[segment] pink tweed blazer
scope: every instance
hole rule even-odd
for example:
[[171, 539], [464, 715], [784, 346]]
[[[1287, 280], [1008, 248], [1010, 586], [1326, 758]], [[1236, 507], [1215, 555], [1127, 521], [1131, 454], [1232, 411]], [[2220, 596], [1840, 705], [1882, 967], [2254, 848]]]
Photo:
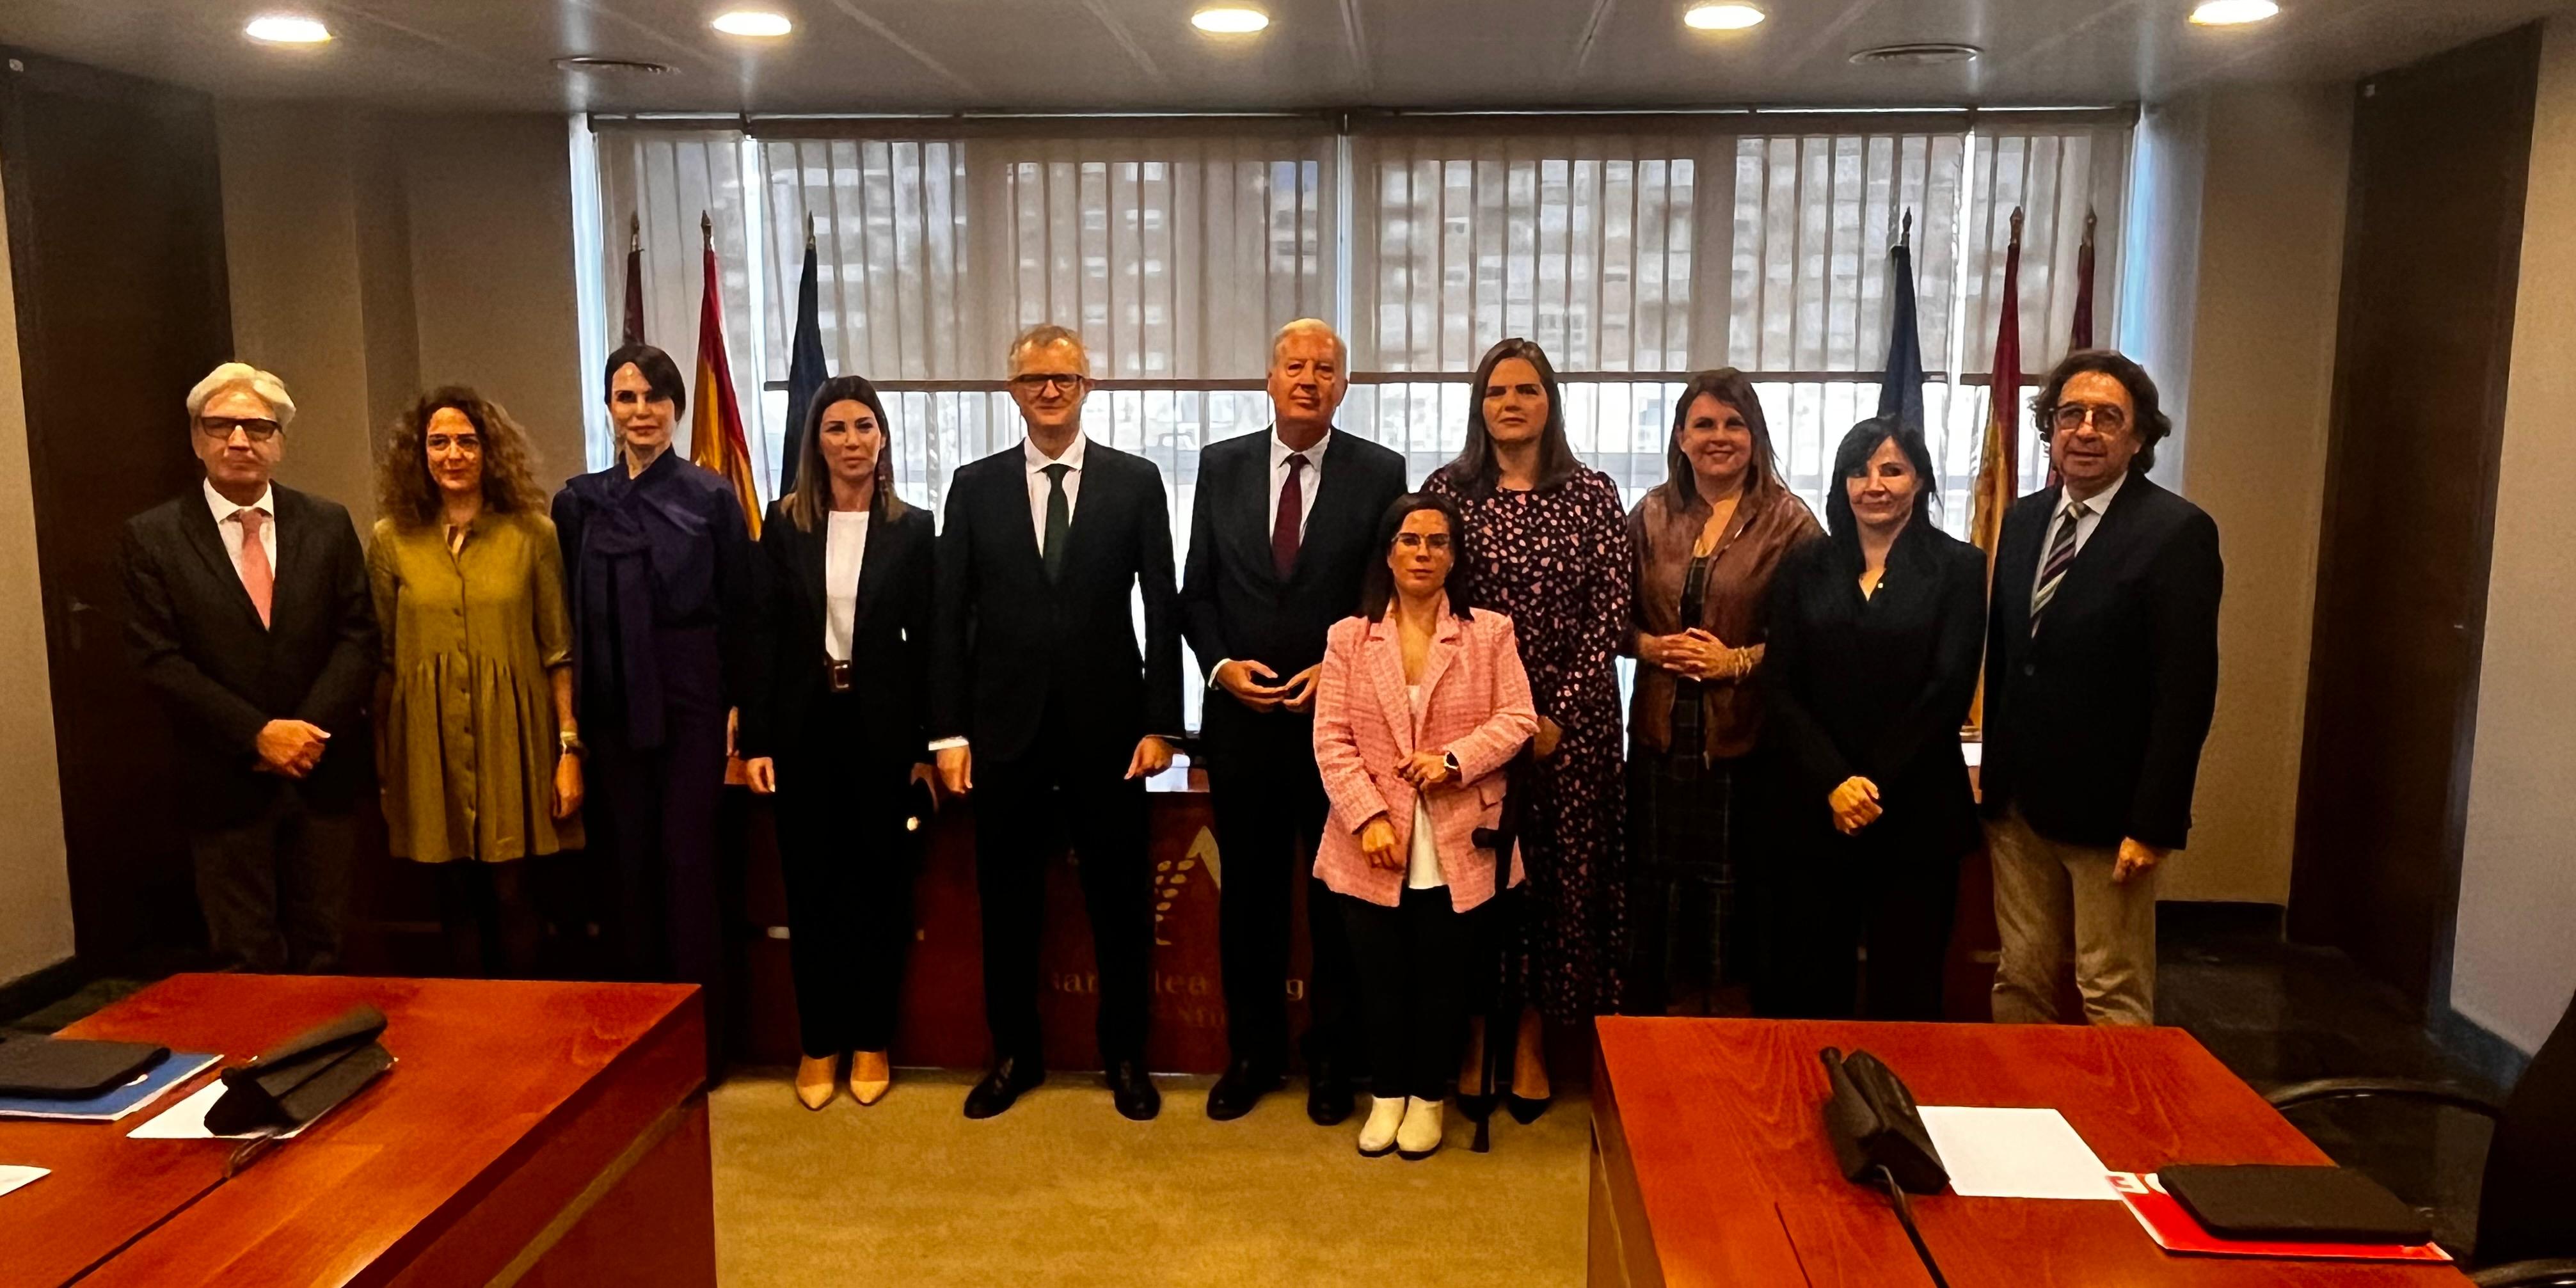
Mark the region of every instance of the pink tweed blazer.
[[[1401, 641], [1392, 610], [1382, 622], [1352, 616], [1331, 627], [1319, 677], [1314, 726], [1315, 755], [1332, 811], [1315, 863], [1315, 875], [1336, 892], [1390, 907], [1399, 904], [1407, 873], [1372, 868], [1358, 844], [1358, 833], [1369, 820], [1383, 813], [1394, 829], [1400, 851], [1410, 853], [1417, 793], [1395, 771], [1415, 749], [1452, 753], [1460, 766], [1460, 784], [1433, 789], [1427, 801], [1438, 861], [1456, 911], [1470, 910], [1495, 894], [1495, 857], [1473, 845], [1472, 832], [1498, 822], [1507, 765], [1536, 729], [1536, 717], [1512, 622], [1505, 616], [1478, 608], [1467, 621], [1444, 612], [1421, 676], [1427, 695], [1423, 724], [1417, 736], [1403, 670]], [[1513, 855], [1511, 884], [1523, 878], [1518, 854]]]

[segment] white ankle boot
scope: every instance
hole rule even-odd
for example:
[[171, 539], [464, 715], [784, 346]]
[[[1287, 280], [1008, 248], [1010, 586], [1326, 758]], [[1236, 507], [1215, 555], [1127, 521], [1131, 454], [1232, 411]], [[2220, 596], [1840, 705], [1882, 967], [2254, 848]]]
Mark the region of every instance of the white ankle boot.
[[1371, 1110], [1358, 1138], [1358, 1152], [1365, 1157], [1380, 1157], [1395, 1148], [1400, 1124], [1404, 1120], [1407, 1100], [1401, 1097], [1374, 1097]]
[[1444, 1117], [1445, 1100], [1428, 1100], [1416, 1097], [1406, 1099], [1402, 1122], [1394, 1135], [1398, 1154], [1407, 1161], [1425, 1159], [1441, 1147], [1445, 1131]]

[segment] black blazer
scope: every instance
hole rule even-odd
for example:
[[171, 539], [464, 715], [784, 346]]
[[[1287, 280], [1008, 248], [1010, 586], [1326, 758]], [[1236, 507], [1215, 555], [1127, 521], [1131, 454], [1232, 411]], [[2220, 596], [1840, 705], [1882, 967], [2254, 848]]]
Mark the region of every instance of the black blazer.
[[[1362, 582], [1376, 551], [1376, 530], [1386, 509], [1405, 492], [1405, 458], [1390, 449], [1347, 432], [1333, 431], [1307, 492], [1312, 500], [1293, 573], [1283, 580], [1276, 571], [1270, 544], [1270, 467], [1273, 432], [1267, 429], [1215, 443], [1201, 451], [1187, 563], [1180, 592], [1183, 630], [1204, 676], [1225, 659], [1260, 661], [1284, 680], [1321, 662], [1330, 625], [1357, 612]], [[1260, 727], [1264, 717], [1213, 689], [1204, 703], [1201, 733], [1211, 752], [1221, 756], [1226, 743]]]
[[[336, 813], [355, 805], [372, 779], [372, 751], [365, 712], [380, 663], [378, 634], [362, 549], [347, 511], [336, 503], [272, 484], [277, 550], [271, 626], [263, 629], [200, 488], [127, 520], [118, 557], [128, 601], [126, 636], [139, 670], [169, 711], [175, 725], [181, 802], [199, 826], [246, 821], [291, 784], [315, 810]], [[302, 719], [329, 731], [332, 740], [313, 772], [300, 782], [257, 771], [256, 735], [273, 719]]]
[[1858, 548], [1833, 539], [1810, 541], [1788, 555], [1774, 581], [1767, 650], [1759, 673], [1768, 703], [1768, 725], [1791, 785], [1786, 807], [1802, 835], [1837, 837], [1827, 799], [1834, 787], [1857, 775], [1877, 785], [1884, 814], [1855, 837], [1893, 858], [1956, 859], [1978, 843], [1976, 808], [1958, 736], [1974, 695], [1986, 624], [1984, 553], [1918, 521], [1897, 539], [1873, 596], [1860, 596]]
[[[1050, 583], [1042, 566], [1028, 498], [1023, 447], [1019, 444], [959, 468], [953, 476], [935, 566], [930, 738], [966, 737], [981, 763], [1010, 763], [1030, 752], [1052, 701], [1081, 753], [1106, 758], [1113, 749], [1122, 769], [1136, 742], [1149, 733], [1176, 737], [1182, 730], [1176, 600], [1167, 497], [1159, 470], [1148, 461], [1093, 440], [1087, 443], [1061, 584]], [[1131, 594], [1142, 591], [1143, 648], [1131, 624]]]
[[2005, 514], [1995, 571], [1987, 655], [1981, 800], [1989, 817], [2015, 805], [2036, 832], [2061, 842], [2109, 847], [2127, 838], [2170, 849], [2185, 845], [2200, 751], [2213, 716], [2217, 679], [2217, 620], [2223, 577], [2217, 526], [2203, 510], [2139, 474], [2131, 474], [2066, 572], [2034, 637], [2030, 628], [2031, 591], [2060, 492], [2056, 487], [2022, 498]]
[[793, 756], [814, 737], [857, 737], [890, 770], [926, 759], [926, 719], [935, 525], [928, 511], [913, 507], [889, 523], [880, 511], [871, 518], [859, 578], [851, 650], [858, 725], [855, 730], [811, 727], [810, 718], [829, 691], [822, 636], [825, 618], [825, 527], [803, 532], [788, 518], [784, 500], [771, 504], [761, 535], [759, 662], [753, 669], [753, 695], [744, 705], [738, 745], [745, 757]]

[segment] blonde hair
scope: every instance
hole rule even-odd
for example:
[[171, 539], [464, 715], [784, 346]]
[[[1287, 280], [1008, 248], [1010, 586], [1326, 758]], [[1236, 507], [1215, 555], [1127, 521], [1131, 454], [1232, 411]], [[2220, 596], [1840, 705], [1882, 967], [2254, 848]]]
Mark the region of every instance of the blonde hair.
[[1014, 366], [1031, 350], [1061, 343], [1070, 343], [1083, 355], [1085, 370], [1082, 374], [1088, 379], [1090, 359], [1087, 346], [1078, 333], [1066, 327], [1049, 323], [1030, 327], [1014, 340], [1007, 352], [1007, 361]]
[[272, 417], [282, 429], [288, 426], [296, 413], [296, 407], [279, 376], [236, 360], [218, 365], [191, 389], [185, 400], [186, 411], [192, 423], [201, 415], [205, 406], [218, 395], [238, 389], [248, 391], [268, 404]]

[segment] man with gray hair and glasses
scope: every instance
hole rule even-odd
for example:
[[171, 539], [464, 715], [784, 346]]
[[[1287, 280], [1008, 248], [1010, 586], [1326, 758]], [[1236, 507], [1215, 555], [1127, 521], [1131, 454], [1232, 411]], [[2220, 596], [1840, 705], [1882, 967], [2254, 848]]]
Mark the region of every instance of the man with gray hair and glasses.
[[254, 972], [330, 973], [339, 966], [355, 808], [365, 800], [372, 766], [364, 711], [380, 661], [363, 551], [344, 507], [272, 483], [296, 406], [277, 376], [240, 362], [216, 366], [186, 397], [189, 443], [205, 468], [201, 487], [127, 521], [118, 557], [128, 597], [127, 637], [139, 670], [170, 713], [176, 736], [175, 778], [211, 948], [219, 958]]

